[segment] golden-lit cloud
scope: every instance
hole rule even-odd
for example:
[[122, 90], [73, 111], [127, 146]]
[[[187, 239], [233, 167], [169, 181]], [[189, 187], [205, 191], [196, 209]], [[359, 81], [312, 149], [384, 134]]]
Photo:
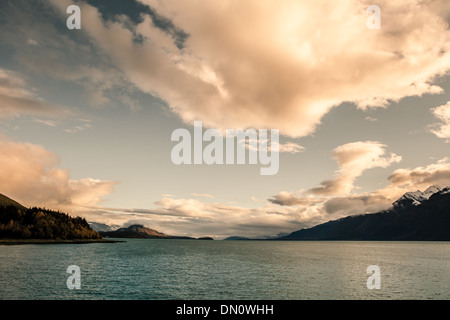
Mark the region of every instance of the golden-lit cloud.
[[[313, 198], [308, 191], [302, 190], [298, 192], [281, 192], [268, 201], [283, 206], [297, 206], [298, 210], [313, 205], [320, 214], [314, 215], [315, 221], [321, 220], [323, 222], [328, 221], [330, 213], [335, 217], [340, 217], [355, 214], [373, 213], [392, 207], [392, 203], [402, 196], [405, 193], [418, 190], [424, 191], [429, 187], [434, 185], [441, 187], [450, 186], [450, 158], [443, 158], [434, 163], [421, 167], [417, 167], [412, 169], [404, 168], [395, 170], [387, 179], [388, 183], [385, 187], [369, 192], [359, 193], [351, 193], [344, 195], [335, 195], [317, 194]], [[303, 224], [309, 221], [304, 219]]]
[[[405, 97], [443, 93], [436, 79], [450, 71], [450, 33], [448, 23], [450, 9], [447, 0], [435, 0], [424, 4], [422, 0], [378, 1], [382, 16], [381, 30], [370, 30], [366, 27], [368, 0], [328, 1], [275, 0], [215, 1], [141, 0], [174, 26], [170, 32], [155, 24], [153, 18], [144, 10], [138, 23], [120, 15], [108, 20], [95, 8], [85, 2], [77, 2], [82, 12], [82, 29], [76, 33], [64, 32], [39, 18], [39, 28], [30, 28], [32, 15], [11, 15], [11, 20], [23, 20], [16, 31], [8, 33], [19, 64], [33, 72], [75, 85], [96, 105], [109, 106], [117, 101], [135, 111], [144, 108], [134, 94], [148, 93], [166, 102], [171, 111], [188, 124], [200, 119], [205, 126], [221, 129], [234, 128], [274, 128], [284, 136], [301, 137], [312, 134], [319, 128], [322, 118], [332, 109], [347, 101], [362, 109], [384, 107]], [[357, 194], [357, 179], [371, 168], [386, 168], [402, 159], [399, 155], [387, 152], [387, 146], [377, 141], [359, 141], [338, 146], [331, 154], [339, 167], [329, 179], [296, 192], [282, 191], [267, 201], [253, 200], [258, 203], [256, 208], [220, 203], [220, 196], [192, 193], [189, 199], [164, 194], [150, 209], [99, 208], [104, 196], [112, 192], [115, 182], [89, 178], [72, 180], [68, 170], [60, 168], [58, 156], [40, 146], [0, 139], [0, 167], [5, 172], [0, 184], [0, 191], [26, 204], [83, 210], [93, 221], [104, 220], [119, 224], [141, 222], [169, 234], [226, 236], [235, 235], [257, 236], [270, 234], [276, 230], [288, 232], [329, 220], [330, 214], [334, 217], [382, 210], [406, 192], [434, 184], [450, 185], [450, 163], [448, 158], [421, 167], [397, 169], [388, 177], [386, 186], [371, 192]], [[19, 73], [0, 68], [0, 117], [12, 118], [24, 114], [44, 116], [34, 121], [51, 127], [57, 124], [49, 117], [62, 109], [42, 100], [37, 92]], [[432, 109], [439, 122], [432, 131], [437, 137], [449, 139], [449, 104]], [[73, 2], [69, 0], [47, 0], [59, 10], [61, 21], [67, 19], [66, 8]], [[279, 152], [298, 153], [306, 150], [294, 141], [279, 145]], [[75, 133], [91, 127], [87, 122], [65, 131]], [[365, 118], [373, 123], [378, 116]], [[25, 41], [15, 41], [16, 33]], [[1, 30], [0, 34], [4, 40], [6, 31]], [[180, 39], [180, 29], [186, 36]]]
[[[432, 82], [450, 70], [450, 33], [447, 20], [450, 9], [445, 0], [438, 0], [422, 6], [420, 0], [378, 1], [377, 5], [381, 8], [382, 22], [380, 30], [371, 30], [366, 27], [368, 0], [341, 0], [338, 5], [327, 0], [311, 1], [288, 0], [283, 2], [250, 0], [242, 1], [174, 1], [141, 0], [187, 34], [181, 49], [173, 34], [164, 31], [154, 25], [150, 17], [144, 13], [142, 21], [132, 28], [125, 17], [105, 22], [95, 8], [85, 4], [81, 5], [83, 14], [83, 29], [111, 60], [130, 82], [143, 91], [157, 96], [166, 101], [171, 109], [187, 123], [202, 119], [205, 126], [219, 128], [277, 128], [284, 135], [299, 137], [314, 133], [326, 112], [344, 102], [353, 102], [358, 108], [385, 107], [392, 101], [397, 101], [405, 97], [441, 93], [443, 89]], [[50, 0], [63, 11], [71, 1]], [[143, 41], [135, 41], [137, 33]]]
[[[275, 230], [286, 232], [328, 221], [330, 215], [339, 216], [357, 213], [375, 212], [379, 209], [387, 209], [390, 205], [389, 199], [381, 190], [371, 194], [352, 194], [355, 179], [369, 169], [379, 167], [385, 168], [394, 163], [399, 162], [402, 158], [393, 153], [387, 154], [385, 145], [374, 141], [360, 141], [339, 146], [333, 150], [333, 156], [338, 163], [340, 169], [336, 173], [334, 178], [325, 182], [313, 189], [296, 192], [283, 191], [257, 207], [251, 208], [197, 199], [176, 198], [172, 195], [163, 197], [157, 201], [153, 209], [128, 209], [96, 208], [98, 215], [110, 218], [119, 212], [126, 215], [121, 216], [119, 220], [114, 221], [118, 224], [133, 221], [160, 227], [166, 233], [176, 232], [177, 228], [183, 230], [189, 234], [208, 235], [221, 237], [244, 234], [256, 237], [270, 234]], [[211, 195], [193, 193], [192, 196], [213, 199]]]
[[309, 206], [314, 204], [323, 202], [323, 200], [317, 198], [312, 196], [308, 196], [304, 191], [295, 193], [286, 191], [281, 191], [271, 199], [269, 201], [275, 204], [286, 206]]
[[320, 186], [311, 189], [308, 192], [319, 195], [330, 195], [349, 194], [354, 188], [355, 179], [361, 175], [366, 170], [378, 167], [385, 168], [394, 163], [401, 162], [401, 157], [393, 153], [385, 157], [385, 150], [386, 146], [378, 142], [372, 141], [360, 141], [339, 146], [333, 150], [333, 157], [338, 162], [339, 170], [335, 173], [335, 177], [330, 180], [323, 181]]
[[65, 169], [59, 168], [59, 159], [57, 155], [36, 144], [16, 142], [11, 141], [4, 137], [0, 137], [0, 167], [2, 170], [2, 177], [0, 180], [0, 192], [20, 202], [26, 206], [43, 206], [55, 209], [76, 210], [81, 206], [97, 205], [102, 202], [102, 197], [109, 194], [113, 191], [116, 182], [97, 180], [89, 178], [78, 180], [71, 179], [69, 172]]
[[426, 166], [422, 166], [411, 169], [399, 169], [395, 171], [389, 176], [389, 180], [392, 186], [396, 188], [401, 188], [404, 190], [426, 188], [431, 185], [436, 185], [445, 186], [450, 185], [450, 158], [446, 157], [433, 164]]
[[435, 125], [439, 127], [436, 129], [432, 129], [431, 132], [437, 136], [437, 137], [446, 139], [450, 139], [450, 101], [449, 101], [444, 105], [442, 105], [432, 109], [432, 113], [442, 122]]
[[357, 214], [373, 213], [385, 210], [391, 207], [394, 200], [392, 200], [377, 192], [372, 193], [356, 194], [347, 196], [339, 197], [333, 197], [326, 200], [323, 204], [323, 210], [326, 215], [331, 214], [335, 216], [347, 216]]
[[[337, 161], [339, 168], [332, 179], [321, 182], [319, 186], [306, 190], [302, 190], [295, 192], [283, 191], [272, 197], [269, 202], [283, 206], [296, 206], [301, 211], [311, 207], [315, 208], [318, 214], [314, 216], [314, 221], [327, 221], [329, 213], [335, 216], [341, 216], [374, 212], [385, 209], [391, 206], [392, 200], [389, 196], [396, 196], [400, 192], [392, 192], [389, 194], [381, 190], [370, 193], [357, 194], [353, 192], [355, 188], [355, 180], [367, 170], [374, 168], [386, 168], [392, 164], [397, 163], [401, 161], [401, 157], [393, 153], [386, 155], [386, 148], [387, 146], [375, 141], [359, 141], [357, 142], [349, 143], [336, 147], [332, 153], [333, 158]], [[308, 219], [302, 222], [307, 223]]]
[[[327, 212], [339, 212], [343, 215], [371, 212], [376, 212], [390, 207], [392, 203], [406, 193], [417, 190], [424, 191], [431, 186], [438, 186], [442, 188], [450, 185], [450, 159], [446, 157], [439, 160], [435, 163], [410, 169], [406, 168], [397, 169], [387, 179], [389, 184], [382, 188], [374, 191], [362, 194], [357, 194], [342, 198], [329, 200], [326, 204]], [[335, 207], [340, 202], [341, 208]]]
[[[87, 208], [85, 215], [95, 219], [121, 225], [140, 223], [168, 234], [177, 235], [200, 236], [212, 236], [216, 238], [222, 238], [235, 235], [244, 235], [248, 237], [274, 236], [280, 232], [291, 232], [302, 228], [309, 227], [337, 218], [355, 214], [373, 213], [389, 209], [394, 201], [401, 197], [404, 193], [419, 189], [423, 191], [432, 185], [445, 186], [450, 185], [450, 158], [444, 158], [425, 167], [418, 167], [411, 169], [397, 169], [388, 177], [386, 186], [372, 192], [356, 193], [341, 195], [312, 194], [307, 190], [301, 190], [297, 192], [282, 191], [272, 198], [256, 207], [250, 208], [242, 206], [222, 203], [218, 201], [212, 202], [209, 194], [206, 200], [187, 198], [178, 198], [173, 195], [162, 195], [161, 199], [156, 201], [153, 208], [143, 209], [112, 208], [95, 206]], [[347, 146], [339, 150], [348, 149], [340, 159], [342, 165], [353, 162], [357, 159], [366, 159], [363, 151], [360, 156], [355, 156], [355, 146]], [[378, 160], [379, 164], [388, 163], [390, 158], [383, 158], [381, 151]], [[359, 149], [372, 148], [366, 146]], [[191, 194], [198, 198], [199, 194]]]
[[280, 232], [290, 232], [305, 226], [309, 226], [317, 221], [320, 213], [315, 207], [306, 208], [288, 207], [281, 207], [271, 203], [267, 203], [257, 208], [251, 208], [235, 205], [231, 205], [218, 202], [206, 202], [195, 199], [183, 198], [164, 198], [155, 202], [154, 208], [148, 209], [127, 209], [100, 207], [92, 207], [85, 215], [90, 215], [94, 218], [118, 224], [127, 225], [134, 223], [143, 224], [168, 234], [177, 235], [202, 236], [212, 236], [217, 239], [235, 235], [244, 235], [250, 237], [274, 236]]

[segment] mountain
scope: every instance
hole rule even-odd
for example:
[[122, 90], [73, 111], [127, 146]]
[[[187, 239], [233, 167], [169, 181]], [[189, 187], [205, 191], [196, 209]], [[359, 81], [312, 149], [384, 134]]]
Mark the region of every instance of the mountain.
[[401, 197], [393, 203], [395, 210], [399, 211], [406, 210], [414, 206], [418, 206], [419, 205], [426, 200], [427, 200], [434, 194], [442, 191], [440, 187], [434, 185], [427, 188], [423, 193], [419, 190], [412, 192], [407, 192]]
[[26, 210], [26, 207], [25, 207], [19, 203], [2, 194], [0, 194], [0, 207], [5, 207], [12, 206], [18, 209], [22, 210]]
[[235, 236], [232, 236], [228, 237], [222, 240], [253, 240], [249, 238], [248, 237], [236, 236]]
[[[142, 238], [165, 239], [194, 239], [196, 238], [181, 236], [173, 236], [162, 233], [153, 229], [136, 224], [137, 225], [132, 225], [128, 227], [121, 228], [114, 231], [100, 231], [99, 234], [105, 237], [118, 238]], [[198, 238], [201, 240], [211, 240], [213, 239], [208, 237]]]
[[102, 223], [94, 222], [88, 222], [91, 228], [99, 232], [100, 231], [114, 231], [116, 230], [121, 227], [117, 225], [110, 225]]
[[394, 202], [392, 209], [376, 213], [351, 216], [324, 223], [311, 228], [298, 230], [286, 236], [278, 238], [277, 240], [381, 240], [404, 241], [408, 240], [425, 241], [450, 241], [450, 186], [443, 189], [433, 186], [423, 192], [419, 191], [407, 193]]
[[0, 239], [19, 240], [27, 239], [56, 240], [83, 240], [94, 239], [98, 240], [102, 238], [96, 231], [92, 229], [84, 218], [76, 217], [72, 217], [67, 214], [46, 209], [36, 208], [27, 208], [15, 201], [5, 196], [0, 194]]
[[168, 236], [155, 230], [145, 227], [142, 225], [132, 225], [125, 228], [120, 228], [114, 231], [100, 231], [100, 234], [107, 237], [126, 238], [164, 238], [168, 237]]
[[281, 232], [276, 235], [272, 236], [264, 236], [260, 238], [263, 240], [270, 240], [277, 239], [284, 236], [289, 235], [287, 234], [289, 233]]
[[286, 235], [288, 235], [288, 233], [282, 233], [278, 233], [278, 234], [274, 236], [268, 236], [268, 235], [260, 237], [254, 238], [250, 238], [242, 236], [232, 236], [222, 239], [225, 240], [272, 240], [277, 239]]

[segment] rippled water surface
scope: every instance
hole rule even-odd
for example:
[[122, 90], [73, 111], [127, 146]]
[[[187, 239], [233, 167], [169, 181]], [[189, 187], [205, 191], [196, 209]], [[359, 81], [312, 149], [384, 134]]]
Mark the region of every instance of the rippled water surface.
[[[0, 246], [0, 299], [174, 299], [287, 299], [291, 300], [308, 299], [450, 299], [450, 243], [438, 242], [326, 242], [225, 241], [127, 239], [124, 243], [85, 244], [25, 245]], [[367, 268], [370, 264], [380, 266], [381, 289], [367, 289]], [[69, 290], [66, 283], [70, 275], [66, 271], [69, 265], [78, 265], [81, 271], [81, 289]]]

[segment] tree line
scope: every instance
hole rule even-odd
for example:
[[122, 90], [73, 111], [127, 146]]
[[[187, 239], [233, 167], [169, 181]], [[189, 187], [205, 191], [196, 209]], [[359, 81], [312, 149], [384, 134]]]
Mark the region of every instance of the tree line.
[[100, 239], [102, 238], [98, 232], [92, 229], [84, 218], [78, 217], [74, 218], [65, 213], [35, 207], [27, 209], [18, 208], [14, 206], [0, 206], [0, 239], [53, 239], [62, 240], [85, 239]]

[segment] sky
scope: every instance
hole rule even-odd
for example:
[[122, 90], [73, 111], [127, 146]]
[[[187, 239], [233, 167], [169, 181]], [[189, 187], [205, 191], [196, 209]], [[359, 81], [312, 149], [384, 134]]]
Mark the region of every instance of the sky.
[[[57, 0], [3, 0], [0, 4], [0, 192], [27, 206], [40, 206], [84, 217], [89, 221], [119, 226], [141, 224], [171, 235], [208, 236], [220, 239], [230, 236], [265, 237], [291, 232], [349, 215], [369, 213], [387, 209], [405, 192], [450, 185], [450, 3], [446, 0], [363, 1], [243, 0], [196, 1], [192, 0], [93, 0], [79, 1]], [[179, 141], [171, 138], [176, 129], [192, 134], [192, 153], [195, 147], [194, 123], [200, 120], [204, 130], [221, 134], [228, 130], [278, 130], [279, 143], [271, 137], [266, 149], [279, 160], [277, 173], [261, 175], [262, 163], [175, 164], [171, 155]], [[74, 17], [69, 5], [80, 7], [80, 29], [69, 29], [66, 22]], [[379, 16], [367, 9], [372, 5], [379, 6]], [[203, 148], [209, 143], [203, 136]]]

